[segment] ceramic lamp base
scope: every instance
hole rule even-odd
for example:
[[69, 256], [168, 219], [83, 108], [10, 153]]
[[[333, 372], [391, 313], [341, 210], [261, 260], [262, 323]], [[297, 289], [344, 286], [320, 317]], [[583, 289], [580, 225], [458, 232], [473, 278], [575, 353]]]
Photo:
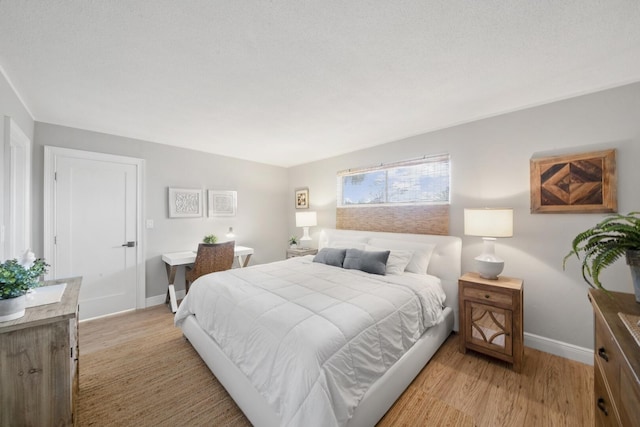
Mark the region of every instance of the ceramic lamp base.
[[475, 265], [476, 272], [484, 279], [497, 280], [499, 275], [503, 271], [504, 267], [504, 261], [488, 261], [476, 258], [474, 261]]
[[491, 238], [483, 237], [483, 253], [476, 257], [474, 260], [476, 270], [482, 278], [496, 280], [499, 274], [503, 271], [504, 265], [504, 260], [495, 255], [495, 238]]

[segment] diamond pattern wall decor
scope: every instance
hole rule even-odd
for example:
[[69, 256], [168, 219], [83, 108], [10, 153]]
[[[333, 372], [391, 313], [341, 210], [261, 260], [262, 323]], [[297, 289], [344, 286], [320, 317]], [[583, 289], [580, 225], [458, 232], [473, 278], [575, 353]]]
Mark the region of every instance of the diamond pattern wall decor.
[[531, 159], [531, 213], [604, 213], [617, 211], [616, 184], [615, 150], [607, 150], [566, 156], [559, 156]]

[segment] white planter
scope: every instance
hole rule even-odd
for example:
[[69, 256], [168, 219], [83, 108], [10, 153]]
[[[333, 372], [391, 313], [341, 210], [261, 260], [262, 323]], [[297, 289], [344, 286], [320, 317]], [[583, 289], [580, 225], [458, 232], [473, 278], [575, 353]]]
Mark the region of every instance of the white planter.
[[22, 295], [14, 298], [6, 299], [0, 299], [0, 322], [8, 321], [17, 319], [25, 315], [26, 299], [26, 295]]

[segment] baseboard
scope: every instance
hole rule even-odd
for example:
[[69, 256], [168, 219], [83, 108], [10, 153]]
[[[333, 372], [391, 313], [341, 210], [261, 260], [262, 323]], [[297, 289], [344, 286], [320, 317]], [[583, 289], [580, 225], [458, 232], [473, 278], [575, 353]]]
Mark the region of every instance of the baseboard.
[[[146, 307], [150, 307], [158, 305], [165, 304], [166, 296], [166, 294], [161, 294], [163, 295], [159, 295], [151, 297], [146, 298]], [[183, 299], [185, 295], [185, 291], [183, 290], [179, 290], [181, 291], [176, 291], [176, 299], [179, 300]]]
[[577, 346], [563, 342], [544, 337], [529, 333], [524, 333], [524, 343], [526, 347], [530, 347], [535, 349], [541, 351], [590, 365], [593, 365], [594, 361], [594, 352], [590, 349]]

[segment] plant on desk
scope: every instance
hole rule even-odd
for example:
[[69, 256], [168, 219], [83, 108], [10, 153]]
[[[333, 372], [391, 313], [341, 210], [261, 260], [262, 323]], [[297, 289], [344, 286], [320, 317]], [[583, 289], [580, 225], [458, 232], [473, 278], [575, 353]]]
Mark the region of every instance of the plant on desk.
[[213, 234], [209, 234], [211, 235], [206, 235], [203, 240], [203, 243], [208, 244], [215, 244], [217, 241], [217, 236]]
[[298, 239], [297, 236], [291, 236], [289, 240], [290, 249], [291, 248], [296, 248], [298, 243]]
[[25, 295], [30, 289], [38, 286], [40, 277], [47, 271], [48, 264], [42, 259], [36, 259], [33, 252], [27, 250], [19, 262], [17, 259], [8, 260], [0, 264], [0, 321], [6, 321], [16, 319], [23, 316], [25, 313], [26, 299]]

